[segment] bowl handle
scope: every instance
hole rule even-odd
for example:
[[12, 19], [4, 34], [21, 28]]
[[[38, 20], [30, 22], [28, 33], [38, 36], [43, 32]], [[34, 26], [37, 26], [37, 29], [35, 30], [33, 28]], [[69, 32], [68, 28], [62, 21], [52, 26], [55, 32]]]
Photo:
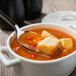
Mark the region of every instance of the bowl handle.
[[[7, 46], [2, 46], [0, 47], [0, 59], [1, 61], [4, 65], [8, 67], [16, 64], [20, 62], [20, 59], [17, 58], [11, 54], [9, 53]], [[10, 55], [11, 55], [11, 58], [10, 58]], [[8, 58], [6, 56], [8, 56]], [[7, 55], [5, 56], [5, 55]], [[9, 58], [9, 59], [8, 59]]]

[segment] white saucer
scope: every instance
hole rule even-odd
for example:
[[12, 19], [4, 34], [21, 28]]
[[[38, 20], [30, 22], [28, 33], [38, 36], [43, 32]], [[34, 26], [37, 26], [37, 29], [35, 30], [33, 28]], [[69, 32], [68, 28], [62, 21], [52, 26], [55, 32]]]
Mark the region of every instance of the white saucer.
[[58, 11], [47, 15], [42, 19], [42, 23], [53, 23], [60, 24], [66, 26], [72, 26], [76, 27], [76, 12], [72, 11]]

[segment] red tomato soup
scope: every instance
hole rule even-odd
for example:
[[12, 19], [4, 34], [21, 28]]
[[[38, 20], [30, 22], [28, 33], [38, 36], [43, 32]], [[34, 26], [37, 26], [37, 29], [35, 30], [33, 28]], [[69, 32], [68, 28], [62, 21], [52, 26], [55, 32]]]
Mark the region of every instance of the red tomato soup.
[[48, 31], [50, 33], [55, 36], [59, 39], [64, 38], [71, 38], [73, 41], [73, 48], [66, 51], [67, 52], [60, 51], [56, 52], [56, 54], [52, 56], [48, 56], [39, 54], [31, 53], [33, 52], [28, 52], [24, 47], [19, 44], [16, 37], [15, 36], [11, 42], [11, 47], [14, 52], [19, 55], [25, 58], [33, 60], [44, 61], [56, 59], [63, 57], [75, 51], [76, 49], [76, 41], [73, 37], [66, 33], [62, 31], [50, 28], [39, 28], [41, 29], [37, 29], [29, 30], [37, 33], [40, 34], [38, 35], [34, 35], [34, 37], [32, 33], [32, 36], [29, 36], [29, 34], [27, 34], [27, 38], [23, 38], [21, 39], [23, 43], [28, 43], [29, 45], [33, 45], [33, 47], [36, 47], [37, 45], [37, 43], [32, 43], [33, 38], [34, 39], [38, 39], [39, 37], [39, 36], [42, 32], [44, 30]]

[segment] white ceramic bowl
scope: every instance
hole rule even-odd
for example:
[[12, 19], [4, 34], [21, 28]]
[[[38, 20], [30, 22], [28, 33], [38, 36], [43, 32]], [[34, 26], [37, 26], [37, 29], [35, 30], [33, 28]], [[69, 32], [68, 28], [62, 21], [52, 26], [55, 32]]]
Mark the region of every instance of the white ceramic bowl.
[[[6, 66], [13, 66], [14, 68], [14, 72], [15, 76], [67, 76], [74, 70], [76, 63], [76, 51], [73, 52], [73, 53], [61, 58], [55, 60], [43, 61], [37, 61], [24, 58], [20, 56], [13, 52], [11, 48], [10, 47], [11, 40], [12, 40], [15, 34], [15, 32], [14, 32], [8, 37], [7, 42], [7, 46], [4, 46], [0, 47], [0, 59], [2, 63]], [[21, 29], [26, 30], [34, 29], [39, 28], [55, 28], [63, 31], [69, 34], [75, 38], [76, 38], [76, 31], [75, 31], [68, 27], [62, 26], [55, 24], [48, 23], [50, 24], [44, 23], [38, 23], [34, 24], [30, 24], [32, 25], [22, 27]], [[3, 53], [5, 53], [9, 55], [10, 54], [12, 54], [14, 58], [9, 60], [5, 57]]]

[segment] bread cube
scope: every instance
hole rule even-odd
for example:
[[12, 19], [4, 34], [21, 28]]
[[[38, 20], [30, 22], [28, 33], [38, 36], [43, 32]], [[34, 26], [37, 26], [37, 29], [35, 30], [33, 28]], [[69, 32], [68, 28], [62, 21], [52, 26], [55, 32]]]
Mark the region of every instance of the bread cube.
[[60, 43], [60, 41], [56, 38], [46, 37], [45, 39], [38, 43], [37, 48], [38, 48], [36, 52], [38, 52], [48, 55], [52, 55], [57, 51], [58, 47], [58, 46]]
[[55, 36], [48, 32], [44, 30], [43, 30], [41, 34], [41, 36], [45, 37], [45, 36], [49, 37], [56, 38]]
[[73, 48], [73, 42], [71, 38], [64, 38], [62, 39], [61, 40], [63, 49], [69, 49]]

